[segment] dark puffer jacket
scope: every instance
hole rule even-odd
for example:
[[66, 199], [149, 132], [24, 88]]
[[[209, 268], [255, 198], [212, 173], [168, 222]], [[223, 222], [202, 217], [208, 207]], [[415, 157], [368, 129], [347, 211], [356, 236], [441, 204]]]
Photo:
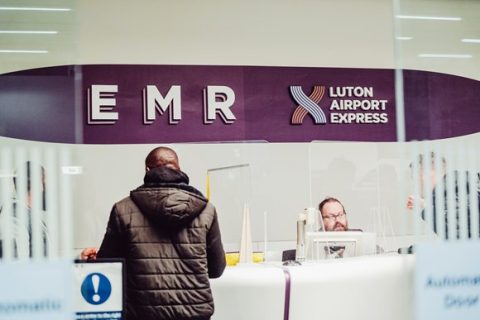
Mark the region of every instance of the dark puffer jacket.
[[97, 256], [99, 258], [118, 257], [126, 259], [127, 320], [192, 319], [209, 319], [215, 310], [208, 278], [217, 278], [223, 273], [226, 263], [215, 209], [198, 190], [188, 185], [189, 179], [183, 172], [161, 167], [147, 171], [144, 180], [144, 185], [132, 191], [128, 197], [115, 204], [112, 209], [105, 236]]

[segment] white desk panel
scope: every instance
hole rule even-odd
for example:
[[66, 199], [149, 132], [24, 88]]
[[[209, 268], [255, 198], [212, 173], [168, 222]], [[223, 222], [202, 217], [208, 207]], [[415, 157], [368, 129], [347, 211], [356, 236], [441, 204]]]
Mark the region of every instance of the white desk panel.
[[413, 320], [413, 289], [414, 255], [385, 256], [371, 256], [322, 261], [318, 263], [305, 263], [301, 266], [287, 267], [290, 277], [290, 300], [288, 317], [284, 316], [286, 276], [280, 263], [228, 267], [222, 277], [211, 281], [215, 304], [215, 313], [212, 320], [313, 320], [317, 319], [354, 320], [366, 319], [371, 320]]
[[305, 264], [301, 267], [290, 267], [291, 281], [290, 313], [289, 320], [311, 320], [320, 319], [353, 320], [365, 319], [372, 320], [404, 320], [413, 319], [413, 283], [414, 257], [410, 255], [397, 255], [395, 256], [371, 256], [332, 260], [328, 260], [315, 264]]
[[257, 319], [268, 320], [280, 320], [284, 318], [285, 280], [284, 272], [281, 268], [267, 265], [257, 264], [253, 265], [239, 265], [232, 267], [227, 267], [221, 278], [210, 280], [215, 304], [215, 312], [211, 320], [253, 320]]

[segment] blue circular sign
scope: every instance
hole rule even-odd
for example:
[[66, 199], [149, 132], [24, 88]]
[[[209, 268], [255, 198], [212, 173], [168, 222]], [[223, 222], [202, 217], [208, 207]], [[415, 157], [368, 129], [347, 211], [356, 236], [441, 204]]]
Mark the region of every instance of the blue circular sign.
[[94, 305], [98, 305], [103, 303], [108, 300], [111, 294], [112, 289], [111, 284], [108, 278], [104, 275], [100, 273], [91, 273], [86, 277], [81, 286], [81, 293], [84, 299], [89, 303]]

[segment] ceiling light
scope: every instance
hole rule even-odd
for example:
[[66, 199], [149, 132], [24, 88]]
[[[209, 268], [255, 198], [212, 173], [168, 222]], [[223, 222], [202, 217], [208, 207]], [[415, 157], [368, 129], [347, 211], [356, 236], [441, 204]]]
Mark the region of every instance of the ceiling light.
[[460, 41], [467, 43], [480, 43], [480, 39], [463, 39]]
[[459, 59], [472, 58], [473, 56], [469, 54], [428, 54], [424, 53], [426, 54], [419, 54], [418, 57], [423, 58], [457, 58]]
[[454, 21], [459, 21], [463, 19], [459, 17], [447, 17], [427, 16], [419, 16], [401, 15], [397, 15], [396, 18], [401, 19], [405, 19], [424, 20], [435, 20]]
[[412, 40], [413, 38], [414, 37], [403, 36], [399, 36], [395, 38], [398, 40]]
[[0, 10], [17, 11], [70, 11], [73, 9], [67, 8], [56, 8], [36, 7], [0, 7]]
[[59, 32], [57, 31], [42, 31], [24, 30], [0, 30], [0, 34], [56, 34]]
[[7, 49], [0, 49], [0, 53], [48, 53], [48, 51], [46, 50], [25, 50]]

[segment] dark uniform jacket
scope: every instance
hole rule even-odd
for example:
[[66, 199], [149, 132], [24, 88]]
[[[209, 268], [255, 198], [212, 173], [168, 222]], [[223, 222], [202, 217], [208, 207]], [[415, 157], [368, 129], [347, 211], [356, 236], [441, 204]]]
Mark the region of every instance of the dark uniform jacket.
[[208, 279], [221, 276], [226, 264], [215, 208], [199, 191], [188, 185], [189, 179], [183, 172], [160, 166], [147, 172], [144, 179], [144, 185], [130, 192], [130, 196], [115, 204], [111, 212], [105, 236], [97, 256], [99, 258], [122, 258], [126, 259], [127, 320], [194, 319], [209, 319], [214, 311], [213, 299]]

